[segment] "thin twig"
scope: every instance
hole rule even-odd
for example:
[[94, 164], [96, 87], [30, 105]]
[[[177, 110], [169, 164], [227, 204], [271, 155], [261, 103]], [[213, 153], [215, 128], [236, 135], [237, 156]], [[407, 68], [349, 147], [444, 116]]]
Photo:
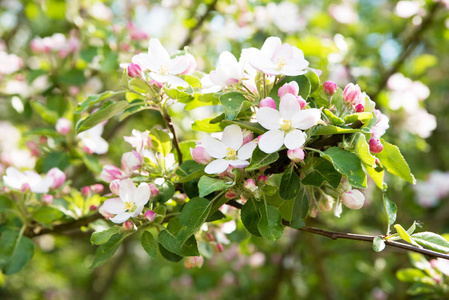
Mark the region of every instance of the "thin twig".
[[171, 118], [166, 108], [162, 113], [163, 118], [166, 124], [170, 131], [173, 135], [173, 143], [177, 152], [178, 156], [178, 162], [180, 166], [182, 163], [182, 153], [179, 144], [175, 129]]

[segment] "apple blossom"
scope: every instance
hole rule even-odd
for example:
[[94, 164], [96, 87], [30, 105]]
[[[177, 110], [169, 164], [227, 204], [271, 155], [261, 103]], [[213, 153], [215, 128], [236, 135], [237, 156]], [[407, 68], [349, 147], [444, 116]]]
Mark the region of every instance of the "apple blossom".
[[151, 197], [155, 197], [159, 194], [159, 190], [154, 183], [150, 183], [147, 185], [149, 185], [151, 193]]
[[258, 175], [257, 181], [263, 184], [266, 184], [268, 180], [268, 177], [264, 175], [260, 175], [259, 177]]
[[91, 187], [92, 191], [92, 192], [100, 194], [104, 191], [104, 186], [102, 184], [96, 183], [98, 184], [95, 184]]
[[248, 142], [247, 144], [243, 145], [243, 136], [241, 128], [237, 125], [229, 125], [224, 129], [221, 141], [211, 137], [207, 136], [203, 139], [202, 144], [206, 152], [215, 159], [206, 166], [205, 171], [208, 174], [219, 174], [225, 171], [230, 166], [239, 168], [243, 168], [249, 165], [248, 159], [251, 158], [252, 153], [257, 145], [255, 141]]
[[244, 188], [252, 192], [255, 192], [257, 188], [257, 186], [254, 180], [255, 179], [250, 178], [246, 180], [244, 184]]
[[56, 189], [63, 185], [66, 179], [66, 176], [64, 172], [63, 172], [58, 168], [54, 167], [47, 172], [47, 177], [51, 178], [53, 181], [52, 188]]
[[122, 170], [117, 167], [116, 166], [107, 164], [107, 165], [104, 166], [101, 173], [101, 177], [105, 182], [109, 183], [117, 179], [123, 179], [127, 177], [127, 176]]
[[85, 147], [86, 150], [90, 153], [103, 154], [107, 152], [109, 147], [108, 143], [101, 137], [105, 124], [101, 123], [87, 130], [82, 132], [77, 135], [80, 140]]
[[374, 112], [376, 119], [376, 121], [371, 128], [372, 138], [376, 138], [379, 139], [386, 131], [389, 127], [389, 119], [386, 115], [382, 114], [379, 110], [375, 109], [374, 108]]
[[49, 176], [42, 177], [34, 171], [24, 171], [23, 173], [13, 167], [8, 167], [3, 178], [4, 184], [10, 188], [21, 191], [30, 189], [33, 193], [47, 193], [53, 184], [53, 178]]
[[156, 213], [154, 211], [150, 210], [149, 210], [144, 213], [144, 217], [150, 221], [151, 222], [153, 222], [154, 221], [156, 217]]
[[210, 74], [202, 78], [201, 82], [206, 86], [211, 85], [217, 86], [221, 88], [235, 84], [240, 82], [244, 76], [244, 65], [242, 62], [238, 62], [234, 55], [227, 51], [225, 51], [220, 54], [216, 70], [211, 71]]
[[361, 91], [359, 86], [357, 85], [359, 84], [354, 85], [353, 83], [349, 83], [345, 88], [343, 92], [343, 99], [348, 103], [353, 103], [360, 97]]
[[225, 194], [225, 198], [228, 199], [232, 200], [233, 199], [237, 196], [236, 192], [232, 190], [228, 190]]
[[143, 158], [142, 157], [137, 151], [133, 150], [134, 151], [124, 153], [122, 156], [121, 163], [122, 169], [125, 170], [125, 173], [131, 173], [136, 170], [139, 170], [142, 166], [143, 162]]
[[128, 220], [124, 222], [123, 221], [122, 228], [125, 230], [133, 230], [134, 228], [134, 223], [131, 221]]
[[190, 269], [194, 268], [195, 267], [201, 268], [204, 262], [204, 258], [201, 256], [190, 256], [185, 258], [184, 263], [185, 268]]
[[351, 209], [360, 209], [364, 204], [365, 198], [363, 194], [358, 190], [351, 190], [343, 193], [341, 196], [342, 203], [347, 207]]
[[282, 87], [279, 88], [278, 93], [279, 98], [281, 98], [286, 94], [291, 94], [295, 96], [297, 100], [300, 105], [301, 109], [305, 108], [306, 102], [302, 97], [298, 95], [299, 93], [299, 86], [297, 82], [295, 81], [293, 81], [289, 83], [285, 83]]
[[64, 135], [66, 135], [70, 133], [71, 128], [72, 124], [71, 123], [68, 119], [64, 118], [59, 118], [57, 121], [55, 128], [58, 133]]
[[112, 214], [116, 215], [109, 220], [115, 223], [123, 223], [131, 217], [135, 217], [141, 213], [145, 204], [148, 202], [151, 195], [150, 187], [145, 183], [141, 183], [137, 189], [134, 183], [131, 179], [125, 179], [120, 182], [119, 194], [119, 198], [113, 198], [107, 199], [104, 203], [102, 207], [106, 212]]
[[289, 149], [294, 149], [302, 147], [306, 140], [306, 135], [302, 130], [308, 129], [314, 126], [320, 121], [321, 113], [320, 109], [311, 109], [301, 110], [300, 105], [293, 94], [285, 94], [280, 102], [280, 107], [279, 111], [271, 108], [265, 107], [259, 109], [256, 114], [257, 121], [265, 128], [269, 130], [269, 131], [262, 135], [259, 141], [259, 148], [266, 153], [273, 153], [280, 149], [284, 144]]
[[10, 74], [14, 73], [19, 70], [22, 66], [23, 62], [21, 58], [14, 54], [9, 54], [5, 52], [1, 51], [0, 52], [0, 75], [3, 74]]
[[141, 53], [132, 57], [132, 63], [137, 64], [141, 67], [143, 71], [149, 70], [151, 78], [156, 81], [162, 83], [166, 83], [175, 87], [181, 86], [186, 89], [189, 85], [186, 81], [176, 76], [182, 74], [191, 68], [192, 62], [190, 57], [186, 55], [177, 56], [171, 59], [166, 49], [162, 45], [158, 39], [152, 38], [149, 43], [148, 53]]
[[271, 109], [276, 109], [276, 104], [274, 100], [270, 97], [268, 97], [261, 100], [260, 100], [259, 104], [259, 108], [266, 107], [273, 108]]
[[295, 148], [297, 149], [290, 149], [287, 151], [287, 155], [289, 159], [295, 162], [300, 162], [304, 160], [305, 155], [304, 151], [300, 148]]
[[251, 64], [252, 67], [268, 75], [281, 75], [294, 76], [304, 74], [306, 73], [306, 69], [309, 65], [308, 61], [304, 59], [304, 55], [302, 51], [296, 47], [292, 46], [287, 43], [282, 44], [281, 40], [277, 37], [268, 37], [260, 50], [255, 48], [244, 49], [242, 52], [242, 57]]
[[132, 132], [132, 136], [124, 136], [124, 140], [128, 143], [133, 147], [134, 147], [136, 151], [142, 154], [142, 151], [146, 148], [150, 148], [152, 147], [151, 138], [148, 131], [141, 132], [133, 128]]
[[85, 197], [89, 196], [90, 192], [91, 194], [91, 190], [90, 186], [84, 186], [81, 190], [81, 194]]
[[324, 92], [329, 95], [334, 95], [337, 90], [337, 84], [335, 82], [331, 81], [326, 81], [323, 85]]
[[116, 195], [119, 195], [119, 190], [121, 179], [115, 179], [111, 181], [109, 185], [109, 188], [112, 193]]
[[52, 204], [54, 200], [54, 196], [49, 194], [47, 194], [42, 196], [42, 202], [47, 205], [51, 205]]
[[190, 148], [190, 152], [193, 160], [201, 164], [206, 164], [210, 163], [213, 159], [206, 151], [201, 145], [201, 143], [198, 143], [195, 147], [194, 149]]

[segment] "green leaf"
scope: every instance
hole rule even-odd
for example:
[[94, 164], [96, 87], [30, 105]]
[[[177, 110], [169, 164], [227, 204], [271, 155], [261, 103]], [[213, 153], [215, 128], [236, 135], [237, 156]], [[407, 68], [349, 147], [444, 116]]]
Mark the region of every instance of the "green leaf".
[[151, 94], [151, 92], [150, 88], [148, 84], [142, 80], [138, 78], [133, 78], [129, 80], [128, 85], [130, 89], [139, 94], [141, 94], [145, 95], [149, 93]]
[[383, 239], [381, 237], [377, 236], [373, 239], [373, 250], [376, 252], [381, 252], [385, 247], [385, 243]]
[[410, 170], [409, 166], [400, 152], [399, 148], [396, 146], [386, 142], [382, 138], [381, 140], [383, 146], [383, 150], [379, 153], [376, 154], [376, 156], [380, 161], [387, 171], [392, 174], [402, 178], [410, 183], [415, 184], [416, 181]]
[[76, 132], [79, 133], [89, 129], [97, 125], [102, 122], [107, 120], [111, 118], [117, 114], [123, 111], [130, 104], [126, 101], [119, 101], [106, 106], [101, 108], [84, 119], [79, 121], [76, 125]]
[[[191, 155], [190, 149], [194, 149], [196, 147], [197, 143], [198, 142], [192, 141], [183, 141], [178, 143], [180, 148], [183, 159], [183, 161], [193, 160], [193, 159]], [[175, 158], [177, 162], [179, 160], [178, 157], [177, 150], [174, 154], [175, 154]]]
[[251, 106], [251, 104], [243, 95], [243, 94], [236, 92], [230, 92], [220, 96], [220, 103], [221, 103], [227, 120], [234, 120], [240, 112], [242, 110]]
[[394, 226], [397, 232], [402, 239], [407, 242], [411, 244], [414, 244], [410, 236], [404, 228], [399, 224], [395, 224]]
[[193, 160], [187, 160], [182, 163], [182, 165], [176, 170], [176, 174], [181, 178], [176, 181], [176, 182], [181, 183], [188, 182], [195, 179], [199, 178], [206, 174], [204, 171], [204, 165], [200, 164]]
[[224, 119], [222, 123], [226, 125], [230, 125], [235, 124], [244, 129], [247, 129], [255, 133], [260, 135], [266, 132], [266, 131], [259, 123], [255, 123], [247, 121], [226, 120], [225, 120]]
[[152, 233], [148, 231], [144, 231], [141, 236], [141, 244], [143, 248], [151, 258], [156, 259], [157, 255], [157, 244], [158, 244]]
[[186, 104], [185, 109], [187, 110], [191, 110], [198, 107], [207, 106], [220, 105], [219, 98], [218, 98], [213, 95], [215, 95], [214, 93], [204, 94], [198, 93], [194, 93], [193, 98], [193, 99]]
[[54, 207], [50, 206], [42, 206], [33, 211], [33, 218], [40, 223], [42, 223], [48, 225], [60, 219], [64, 216], [64, 213], [58, 209]]
[[109, 241], [112, 236], [120, 232], [121, 231], [121, 227], [117, 226], [114, 226], [100, 232], [94, 232], [91, 236], [91, 243], [95, 245], [100, 245], [105, 243]]
[[342, 109], [343, 103], [345, 103], [343, 99], [343, 91], [341, 88], [337, 88], [337, 89], [336, 93], [332, 96], [331, 103], [331, 105], [335, 105], [337, 111], [341, 111]]
[[294, 202], [291, 220], [290, 225], [290, 227], [297, 229], [299, 229], [305, 226], [305, 224], [303, 220], [307, 215], [308, 211], [308, 199], [303, 189], [294, 200]]
[[151, 141], [153, 146], [156, 151], [162, 153], [163, 157], [164, 157], [169, 153], [171, 152], [172, 146], [171, 140], [169, 135], [167, 132], [153, 128], [150, 132]]
[[159, 243], [159, 251], [164, 258], [172, 262], [178, 262], [182, 260], [183, 258], [183, 257], [178, 255], [174, 253], [169, 251], [165, 248]]
[[[385, 193], [384, 195], [383, 193], [383, 200], [384, 208], [388, 218], [388, 228], [395, 223], [397, 215], [397, 207], [395, 203], [389, 200]], [[388, 234], [389, 232], [389, 228], [387, 233]]]
[[294, 171], [294, 166], [290, 166], [292, 167], [287, 167], [281, 178], [280, 186], [279, 189], [279, 193], [280, 197], [284, 200], [289, 200], [294, 198], [299, 193], [300, 187], [300, 182], [299, 177]]
[[[184, 228], [180, 221], [180, 218], [172, 218], [167, 225], [167, 229], [160, 232], [158, 237], [159, 241], [163, 247], [169, 251], [182, 256], [198, 256], [199, 254], [195, 237], [194, 238], [193, 233], [189, 235], [187, 232], [182, 233], [183, 229], [192, 232], [189, 228]], [[184, 240], [177, 238], [181, 234], [183, 238], [188, 235], [188, 237]]]
[[298, 83], [299, 89], [299, 94], [303, 99], [307, 99], [309, 96], [311, 92], [311, 85], [312, 87], [310, 80], [305, 76], [307, 75], [302, 75], [294, 77], [294, 80]]
[[259, 207], [261, 206], [261, 202], [257, 202], [254, 198], [249, 198], [243, 206], [242, 205], [241, 212], [241, 219], [243, 224], [250, 233], [256, 236], [261, 237], [261, 235], [258, 228], [259, 220], [260, 220]]
[[225, 189], [227, 185], [226, 184], [223, 180], [213, 178], [203, 175], [200, 179], [198, 184], [199, 192], [199, 196], [202, 197], [206, 196], [216, 191], [220, 191]]
[[430, 232], [420, 232], [412, 235], [412, 240], [421, 245], [428, 248], [441, 253], [449, 253], [449, 242], [445, 238], [440, 235]]
[[175, 192], [175, 187], [173, 183], [169, 180], [165, 180], [162, 184], [156, 186], [158, 187], [159, 193], [156, 198], [156, 202], [159, 202], [164, 203], [171, 199], [173, 196]]
[[0, 195], [0, 213], [6, 212], [7, 211], [14, 207], [14, 205], [11, 199], [4, 195]]
[[58, 134], [55, 129], [51, 128], [36, 128], [25, 132], [22, 135], [24, 136], [33, 135], [44, 136], [57, 137], [59, 136], [59, 132]]
[[383, 191], [385, 191], [387, 188], [386, 182], [385, 184], [383, 180], [384, 176], [384, 172], [383, 168], [379, 173], [375, 168], [373, 168], [367, 165], [365, 165], [365, 168], [370, 177], [371, 177], [377, 186], [377, 187]]
[[223, 131], [223, 130], [225, 126], [221, 123], [217, 123], [213, 124], [209, 122], [215, 118], [213, 116], [212, 118], [208, 118], [201, 120], [194, 121], [192, 125], [192, 129], [195, 131], [199, 131], [211, 133], [214, 132], [218, 132]]
[[56, 81], [59, 83], [66, 85], [71, 85], [80, 86], [86, 82], [86, 75], [85, 77], [83, 70], [72, 69], [67, 72], [61, 74], [56, 77]]
[[192, 88], [200, 88], [202, 87], [200, 79], [195, 76], [189, 75], [181, 75], [180, 77], [186, 81]]
[[[312, 70], [309, 69], [307, 73], [305, 75], [308, 79], [310, 83], [311, 87], [310, 93], [312, 93], [319, 88], [320, 84], [320, 79], [318, 75]], [[305, 97], [304, 99], [306, 99]]]
[[19, 231], [13, 230], [6, 230], [2, 232], [0, 240], [0, 268], [4, 274], [9, 275], [19, 272], [32, 257], [34, 253], [34, 245], [32, 241], [28, 238], [21, 235]]
[[258, 224], [258, 228], [261, 235], [266, 239], [274, 241], [278, 239], [282, 236], [284, 228], [282, 224], [282, 219], [280, 211], [276, 208], [270, 205], [262, 205], [259, 209], [260, 215], [261, 217]]
[[276, 152], [268, 154], [259, 149], [259, 147], [256, 147], [252, 154], [250, 164], [244, 169], [248, 172], [258, 170], [273, 163], [278, 160], [279, 156], [280, 155]]
[[313, 133], [312, 136], [321, 135], [342, 134], [355, 133], [359, 132], [364, 133], [370, 133], [370, 130], [367, 128], [356, 129], [346, 126], [342, 126], [340, 127], [332, 125], [329, 125], [325, 126], [321, 126], [316, 129]]
[[177, 241], [184, 242], [189, 237], [195, 233], [203, 224], [206, 220], [209, 214], [213, 204], [213, 202], [208, 200], [204, 198], [196, 197], [187, 202], [182, 211], [180, 217], [180, 223], [183, 227], [181, 231], [177, 235]]
[[98, 103], [117, 95], [123, 95], [127, 92], [125, 91], [116, 91], [118, 92], [111, 91], [107, 91], [100, 94], [88, 96], [86, 100], [85, 100], [81, 103], [79, 103], [75, 112], [75, 114], [78, 114], [87, 109]]
[[320, 159], [316, 166], [314, 166], [313, 171], [305, 176], [302, 180], [301, 183], [306, 185], [310, 185], [318, 187], [321, 187], [324, 181], [327, 181], [335, 190], [339, 186], [342, 176], [339, 172], [335, 170], [334, 166], [328, 161], [324, 159]]
[[346, 124], [350, 124], [358, 121], [362, 122], [364, 124], [368, 125], [369, 121], [373, 118], [373, 113], [369, 112], [362, 112], [360, 113], [356, 113], [349, 115], [345, 116], [344, 120]]
[[366, 188], [366, 174], [362, 168], [360, 159], [354, 154], [341, 148], [337, 147], [332, 147], [325, 151], [320, 153], [321, 156], [331, 162], [336, 170], [342, 174], [347, 178], [349, 183], [353, 186], [359, 188]]
[[94, 260], [89, 268], [94, 268], [98, 267], [102, 265], [112, 257], [115, 252], [116, 252], [127, 235], [121, 234], [122, 233], [117, 233], [112, 236], [107, 242], [98, 247], [98, 248], [96, 252]]
[[45, 157], [43, 163], [43, 172], [47, 172], [51, 169], [55, 167], [60, 168], [58, 169], [63, 170], [67, 168], [70, 164], [70, 157], [68, 152], [49, 152]]
[[355, 139], [356, 140], [355, 145], [355, 149], [354, 153], [359, 157], [363, 164], [372, 167], [375, 165], [375, 157], [371, 155], [369, 148], [369, 145], [366, 139], [365, 135], [361, 134], [362, 133], [357, 133]]
[[176, 100], [182, 103], [187, 103], [194, 99], [195, 98], [191, 95], [185, 92], [179, 90], [175, 88], [170, 88], [172, 89], [164, 89], [166, 94], [172, 99]]
[[330, 110], [326, 109], [323, 110], [324, 113], [328, 118], [334, 125], [341, 125], [345, 124], [345, 121], [342, 119], [333, 114]]
[[59, 117], [58, 113], [54, 111], [47, 108], [47, 106], [42, 103], [38, 101], [30, 101], [30, 103], [32, 107], [40, 116], [43, 120], [50, 124], [55, 125]]
[[420, 282], [426, 277], [425, 273], [420, 270], [411, 268], [405, 268], [407, 269], [402, 269], [398, 271], [397, 270], [396, 276], [400, 281], [407, 282]]

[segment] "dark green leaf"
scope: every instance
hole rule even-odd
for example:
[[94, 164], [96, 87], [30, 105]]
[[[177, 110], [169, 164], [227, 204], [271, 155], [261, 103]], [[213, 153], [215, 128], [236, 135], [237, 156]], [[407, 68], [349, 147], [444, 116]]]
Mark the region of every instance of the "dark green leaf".
[[159, 202], [164, 203], [171, 199], [173, 196], [175, 192], [175, 187], [173, 183], [169, 180], [165, 180], [162, 184], [156, 186], [158, 187], [159, 193], [156, 198], [156, 202]]
[[89, 129], [97, 125], [102, 122], [107, 120], [111, 118], [117, 114], [123, 111], [130, 104], [126, 101], [120, 101], [111, 104], [105, 107], [100, 108], [99, 110], [93, 113], [86, 118], [78, 122], [76, 126], [76, 132], [79, 133]]
[[259, 209], [260, 215], [261, 217], [258, 224], [258, 228], [261, 235], [266, 239], [274, 241], [278, 239], [282, 236], [284, 228], [282, 224], [282, 219], [280, 211], [276, 208], [270, 205], [261, 205]]
[[75, 69], [72, 69], [67, 72], [61, 74], [57, 76], [57, 82], [60, 83], [67, 85], [71, 85], [80, 86], [87, 81], [83, 71]]
[[43, 120], [50, 124], [55, 125], [59, 117], [58, 113], [54, 111], [49, 109], [42, 103], [38, 101], [30, 101], [31, 105], [34, 110], [40, 115]]
[[114, 226], [100, 232], [94, 232], [91, 236], [91, 243], [95, 245], [100, 245], [105, 243], [110, 240], [111, 237], [121, 231], [121, 227], [117, 226]]
[[287, 167], [285, 171], [282, 176], [279, 189], [279, 193], [280, 197], [284, 200], [289, 200], [294, 198], [299, 193], [300, 187], [300, 181], [299, 176], [294, 172], [294, 168], [292, 165], [291, 167]]
[[70, 157], [68, 153], [69, 152], [50, 152], [45, 156], [43, 164], [43, 172], [47, 172], [52, 168], [56, 167], [62, 170], [66, 169], [70, 164]]
[[[312, 93], [319, 88], [320, 84], [320, 79], [318, 75], [312, 70], [309, 69], [305, 75], [308, 79], [310, 83], [311, 87], [310, 93]], [[304, 99], [306, 99], [305, 97]]]
[[290, 225], [290, 227], [297, 229], [299, 229], [305, 226], [305, 224], [303, 220], [307, 215], [308, 209], [308, 200], [306, 195], [303, 189], [303, 191], [299, 193], [297, 197], [294, 199], [294, 203], [291, 220]]
[[2, 232], [0, 240], [0, 268], [4, 274], [9, 275], [19, 272], [32, 257], [34, 253], [34, 244], [30, 239], [19, 234], [19, 231], [13, 230], [6, 230]]
[[205, 175], [204, 169], [204, 165], [200, 164], [193, 160], [187, 160], [182, 163], [182, 165], [176, 170], [176, 174], [181, 178], [175, 182], [177, 182], [181, 183], [188, 182], [195, 179], [199, 178]]
[[157, 255], [157, 244], [158, 244], [152, 233], [148, 231], [144, 231], [141, 236], [141, 244], [143, 248], [151, 258], [156, 259]]
[[279, 156], [280, 155], [276, 152], [268, 154], [262, 151], [258, 147], [253, 151], [250, 164], [244, 169], [248, 172], [249, 172], [261, 169], [261, 168], [271, 164], [278, 160]]
[[235, 124], [244, 129], [247, 129], [255, 133], [260, 135], [266, 132], [266, 131], [259, 123], [255, 123], [247, 121], [227, 120], [223, 120], [223, 124], [230, 125]]
[[197, 197], [192, 199], [188, 202], [187, 202], [182, 211], [180, 217], [180, 224], [182, 225], [182, 229], [178, 232], [176, 237], [178, 241], [182, 243], [185, 241], [198, 230], [201, 229], [200, 228], [206, 220], [212, 207], [213, 202], [210, 201], [204, 198]]
[[320, 159], [320, 162], [314, 167], [312, 172], [308, 174], [302, 179], [301, 183], [306, 185], [310, 185], [318, 187], [321, 187], [324, 181], [327, 181], [333, 188], [337, 188], [341, 181], [342, 176], [339, 172], [335, 170], [334, 166], [328, 161], [324, 159]]
[[222, 104], [225, 115], [227, 120], [234, 120], [240, 112], [242, 110], [251, 106], [251, 104], [241, 93], [235, 92], [230, 92], [220, 96], [220, 103]]
[[226, 184], [223, 180], [213, 178], [203, 175], [200, 179], [198, 185], [200, 198], [208, 195], [216, 191], [221, 191], [225, 189], [227, 185]]
[[88, 96], [86, 100], [85, 100], [81, 103], [79, 103], [75, 112], [75, 114], [78, 114], [87, 109], [98, 103], [103, 101], [104, 100], [112, 97], [118, 95], [123, 95], [127, 92], [125, 91], [116, 91], [118, 92], [111, 91], [107, 91], [100, 94]]
[[302, 75], [294, 77], [294, 80], [298, 83], [299, 87], [299, 94], [303, 99], [307, 99], [309, 96], [311, 92], [311, 83], [308, 78], [304, 75]]
[[11, 199], [4, 195], [0, 195], [0, 213], [2, 213], [14, 207], [14, 205]]
[[122, 242], [126, 237], [126, 235], [118, 233], [114, 235], [107, 242], [98, 247], [97, 251], [96, 252], [94, 260], [89, 268], [95, 268], [100, 266], [110, 259], [120, 246]]
[[172, 262], [178, 262], [182, 260], [183, 258], [183, 257], [176, 254], [172, 252], [171, 252], [166, 249], [159, 243], [159, 251], [164, 258]]
[[64, 213], [58, 209], [54, 207], [48, 206], [42, 206], [33, 211], [33, 218], [40, 223], [42, 223], [48, 225], [60, 219], [64, 216]]
[[261, 205], [261, 203], [254, 200], [253, 198], [249, 198], [246, 203], [242, 206], [241, 211], [241, 219], [243, 224], [250, 233], [256, 236], [261, 237], [261, 235], [258, 228], [259, 221], [260, 219], [259, 208]]

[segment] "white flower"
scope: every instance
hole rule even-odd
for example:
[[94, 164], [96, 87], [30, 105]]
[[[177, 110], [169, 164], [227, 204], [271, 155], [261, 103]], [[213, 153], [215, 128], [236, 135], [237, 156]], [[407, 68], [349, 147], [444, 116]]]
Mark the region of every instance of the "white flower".
[[136, 149], [137, 152], [142, 153], [142, 151], [146, 148], [151, 148], [152, 146], [151, 139], [149, 136], [149, 132], [147, 131], [141, 132], [133, 128], [132, 133], [133, 136], [124, 136], [124, 140], [127, 142]]
[[185, 74], [183, 73], [190, 70], [192, 63], [192, 57], [187, 55], [176, 56], [175, 58], [171, 59], [169, 54], [165, 48], [163, 47], [158, 39], [152, 38], [149, 43], [148, 53], [140, 53], [132, 58], [132, 62], [139, 65], [142, 69], [151, 71], [150, 76], [156, 81], [162, 83], [167, 83], [176, 87], [180, 86], [184, 88], [190, 86], [187, 82], [175, 75]]
[[254, 140], [243, 145], [243, 136], [241, 128], [237, 125], [230, 125], [224, 129], [221, 141], [206, 135], [202, 142], [202, 145], [207, 153], [215, 159], [206, 166], [205, 171], [208, 174], [219, 174], [225, 171], [230, 165], [239, 168], [243, 168], [249, 165], [248, 159], [251, 158], [252, 153], [257, 145]]
[[238, 62], [234, 55], [227, 50], [220, 54], [216, 70], [210, 72], [210, 74], [204, 77], [203, 77], [201, 81], [203, 85], [212, 85], [220, 87], [224, 87], [232, 85], [240, 82], [244, 76], [244, 63]]
[[279, 111], [268, 107], [263, 107], [258, 110], [256, 114], [257, 121], [265, 128], [269, 130], [269, 131], [262, 135], [259, 141], [259, 148], [266, 153], [273, 153], [280, 149], [284, 144], [289, 149], [293, 149], [300, 148], [306, 142], [306, 134], [302, 131], [310, 128], [317, 124], [320, 121], [321, 113], [320, 109], [311, 109], [301, 110], [300, 105], [294, 95], [290, 94], [286, 94], [281, 98]]
[[288, 43], [282, 44], [281, 40], [277, 37], [268, 37], [260, 50], [255, 48], [244, 49], [242, 52], [242, 56], [246, 62], [247, 61], [257, 70], [269, 75], [281, 75], [294, 76], [304, 74], [306, 73], [306, 69], [309, 64], [307, 60], [305, 60], [303, 52], [297, 47], [289, 45]]
[[101, 136], [103, 132], [104, 127], [105, 126], [101, 123], [92, 128], [80, 133], [77, 135], [86, 149], [90, 153], [103, 154], [108, 151], [108, 143]]
[[145, 183], [141, 183], [137, 188], [131, 179], [125, 179], [120, 182], [119, 194], [119, 198], [112, 198], [105, 201], [102, 207], [104, 211], [111, 214], [115, 214], [115, 216], [109, 220], [113, 222], [118, 224], [126, 221], [131, 217], [135, 217], [141, 213], [145, 204], [148, 202], [151, 195], [151, 191], [149, 185]]
[[47, 193], [54, 182], [51, 176], [42, 177], [34, 171], [29, 171], [21, 172], [13, 167], [8, 167], [6, 170], [6, 174], [3, 178], [5, 185], [13, 189], [18, 190], [24, 191], [29, 188], [32, 192], [37, 193]]

